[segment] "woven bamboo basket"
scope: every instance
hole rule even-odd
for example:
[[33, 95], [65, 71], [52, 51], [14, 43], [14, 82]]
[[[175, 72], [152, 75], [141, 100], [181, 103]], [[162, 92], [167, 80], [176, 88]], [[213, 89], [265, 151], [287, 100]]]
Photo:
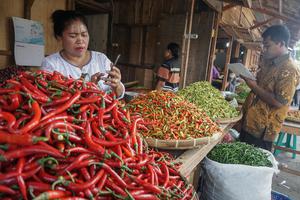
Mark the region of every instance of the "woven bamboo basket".
[[217, 140], [221, 135], [223, 133], [219, 132], [216, 132], [210, 137], [197, 138], [193, 139], [181, 140], [164, 140], [147, 137], [145, 139], [148, 145], [148, 146], [161, 149], [176, 150], [192, 149], [197, 148], [204, 145], [208, 144], [213, 141]]
[[215, 121], [216, 123], [221, 124], [228, 124], [237, 122], [242, 119], [243, 115], [241, 111], [239, 115], [239, 116], [231, 118], [217, 118]]

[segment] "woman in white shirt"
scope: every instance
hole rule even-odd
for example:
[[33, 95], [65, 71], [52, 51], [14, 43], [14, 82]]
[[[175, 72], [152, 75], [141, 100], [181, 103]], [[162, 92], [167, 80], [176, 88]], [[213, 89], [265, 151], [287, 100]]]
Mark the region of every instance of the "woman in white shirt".
[[119, 98], [123, 97], [125, 90], [124, 86], [121, 82], [121, 74], [119, 69], [112, 64], [112, 63], [103, 53], [87, 50], [89, 42], [89, 36], [86, 19], [83, 15], [75, 11], [69, 11], [57, 10], [52, 13], [52, 18], [55, 38], [62, 43], [62, 50], [45, 58], [42, 63], [42, 69], [50, 72], [57, 71], [66, 76], [70, 76], [78, 80], [83, 74], [86, 81], [91, 81], [98, 84], [99, 88], [105, 91], [113, 90]]

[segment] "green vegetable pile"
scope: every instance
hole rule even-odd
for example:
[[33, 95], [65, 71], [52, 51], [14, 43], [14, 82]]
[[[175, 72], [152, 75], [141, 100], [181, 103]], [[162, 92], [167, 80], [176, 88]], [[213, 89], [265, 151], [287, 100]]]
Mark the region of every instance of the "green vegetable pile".
[[215, 88], [208, 82], [200, 81], [202, 82], [197, 82], [190, 85], [183, 89], [178, 92], [179, 95], [184, 97], [184, 98], [192, 103], [193, 103], [205, 111], [209, 117], [215, 120], [216, 119], [220, 119], [237, 117], [239, 114], [239, 112], [227, 102], [221, 94], [220, 91]]
[[220, 144], [214, 147], [214, 149], [208, 154], [208, 158], [217, 162], [225, 164], [240, 164], [252, 166], [261, 166], [272, 167], [272, 164], [270, 160], [268, 160], [268, 155], [264, 152], [257, 148], [251, 145], [249, 145], [245, 143], [240, 142], [236, 142], [234, 143], [226, 143]]
[[238, 86], [237, 86], [236, 90], [237, 96], [236, 98], [238, 102], [243, 103], [244, 103], [244, 102], [249, 94], [251, 90], [247, 85], [246, 83], [242, 83]]

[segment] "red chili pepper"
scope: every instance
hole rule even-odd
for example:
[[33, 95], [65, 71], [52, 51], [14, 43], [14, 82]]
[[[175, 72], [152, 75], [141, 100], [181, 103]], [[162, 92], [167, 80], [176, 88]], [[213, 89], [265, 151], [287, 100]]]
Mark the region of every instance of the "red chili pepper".
[[7, 120], [7, 127], [0, 126], [0, 129], [9, 128], [7, 129], [12, 129], [12, 128], [16, 122], [16, 120], [15, 116], [8, 112], [6, 112], [2, 111], [1, 113], [0, 111], [0, 120], [1, 118], [4, 119], [6, 122]]
[[33, 118], [23, 127], [20, 129], [14, 130], [10, 130], [10, 131], [15, 133], [22, 134], [26, 133], [32, 129], [37, 125], [39, 124], [41, 117], [41, 110], [39, 105], [37, 101], [33, 101], [32, 106], [32, 110], [34, 114]]
[[0, 143], [16, 144], [19, 145], [31, 145], [36, 143], [39, 141], [47, 141], [47, 138], [45, 137], [37, 137], [33, 135], [27, 134], [22, 135], [18, 134], [12, 134], [5, 132], [4, 132], [0, 130]]
[[9, 187], [2, 185], [0, 185], [0, 193], [5, 193], [13, 195], [17, 194], [16, 193], [16, 191], [15, 191]]
[[166, 164], [162, 162], [160, 163], [161, 165], [162, 172], [164, 176], [164, 178], [163, 187], [166, 188], [169, 182], [169, 170]]
[[31, 116], [29, 115], [23, 115], [25, 116], [21, 116], [16, 122], [13, 127], [13, 129], [18, 129], [21, 123], [22, 123], [27, 120], [31, 118]]
[[60, 198], [69, 196], [70, 194], [71, 196], [71, 193], [67, 191], [53, 190], [49, 190], [51, 191], [47, 191], [34, 198], [34, 200], [47, 200]]
[[86, 153], [82, 153], [84, 154], [81, 154], [78, 156], [76, 158], [69, 166], [64, 169], [65, 170], [58, 173], [61, 174], [67, 171], [71, 171], [75, 166], [80, 165], [78, 164], [88, 158], [92, 157], [92, 154]]
[[48, 101], [50, 100], [46, 94], [45, 94], [36, 87], [31, 84], [30, 81], [29, 81], [25, 78], [24, 77], [20, 77], [20, 80], [24, 87], [25, 87], [32, 92], [38, 95], [39, 96], [41, 97], [39, 98], [47, 99]]
[[88, 188], [89, 188], [94, 185], [101, 179], [104, 174], [105, 171], [102, 169], [100, 170], [99, 170], [95, 176], [87, 182], [78, 184], [74, 183], [69, 183], [67, 187], [71, 190], [76, 192], [84, 190]]
[[97, 165], [98, 165], [110, 174], [113, 179], [117, 182], [119, 186], [126, 188], [127, 188], [127, 185], [123, 180], [111, 167], [104, 163], [97, 163]]
[[29, 189], [31, 188], [32, 189], [35, 191], [40, 191], [44, 192], [48, 190], [51, 190], [51, 185], [46, 183], [34, 181], [30, 181], [26, 182], [26, 183]]
[[[23, 196], [24, 199], [25, 197], [25, 200], [29, 199], [27, 197], [27, 191], [25, 182], [22, 176], [21, 177], [20, 175], [16, 177], [17, 179], [18, 184], [21, 192]], [[16, 169], [19, 174], [21, 174], [23, 170], [25, 163], [25, 158], [23, 157], [21, 158], [20, 158], [17, 165], [17, 169]]]
[[41, 121], [43, 121], [52, 117], [66, 110], [80, 98], [81, 94], [80, 90], [79, 92], [78, 90], [66, 103], [59, 107], [55, 110], [51, 112], [50, 113], [43, 117]]
[[132, 195], [135, 200], [158, 200], [160, 199], [156, 196], [152, 194], [141, 194], [137, 195], [133, 194]]
[[84, 104], [95, 103], [101, 100], [102, 97], [100, 96], [91, 96], [93, 97], [85, 98], [81, 99], [76, 102], [78, 104]]
[[92, 132], [90, 122], [88, 122], [86, 128], [84, 135], [84, 137], [88, 147], [95, 152], [101, 155], [104, 155], [105, 151], [105, 149], [100, 145], [94, 142], [92, 138]]
[[106, 186], [117, 192], [117, 193], [122, 195], [123, 196], [127, 196], [127, 195], [123, 188], [116, 184], [110, 179], [109, 178], [106, 182]]
[[103, 175], [101, 180], [98, 182], [97, 187], [97, 188], [100, 192], [106, 183], [108, 176], [105, 172], [104, 175]]
[[[45, 153], [50, 155], [54, 157], [63, 158], [65, 156], [58, 151], [54, 151], [42, 145], [32, 145], [34, 146], [30, 146], [14, 150], [0, 155], [0, 162], [2, 161], [6, 161], [11, 159], [18, 158], [34, 154], [41, 153]], [[53, 147], [52, 149], [54, 149]]]

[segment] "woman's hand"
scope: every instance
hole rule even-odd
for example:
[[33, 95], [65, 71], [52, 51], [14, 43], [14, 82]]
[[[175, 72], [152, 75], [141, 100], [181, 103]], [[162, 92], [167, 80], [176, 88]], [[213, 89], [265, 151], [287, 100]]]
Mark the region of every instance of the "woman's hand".
[[124, 88], [121, 83], [121, 75], [120, 71], [117, 67], [113, 66], [112, 65], [111, 71], [108, 72], [108, 76], [106, 77], [103, 76], [106, 74], [98, 72], [93, 75], [92, 74], [91, 81], [94, 82], [96, 84], [98, 84], [99, 80], [103, 80], [107, 86], [108, 84], [116, 94], [118, 97], [122, 95]]

